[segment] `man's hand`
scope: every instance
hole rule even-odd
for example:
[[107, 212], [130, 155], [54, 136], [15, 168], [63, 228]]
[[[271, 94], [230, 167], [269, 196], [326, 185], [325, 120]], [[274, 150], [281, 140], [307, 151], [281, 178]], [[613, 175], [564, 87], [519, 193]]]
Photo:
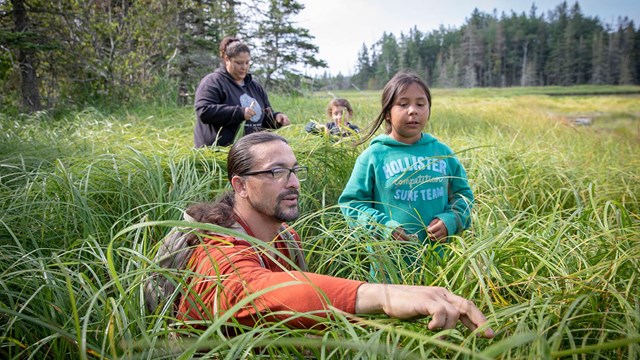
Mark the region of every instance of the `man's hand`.
[[427, 232], [429, 237], [432, 241], [444, 242], [448, 235], [448, 231], [443, 221], [438, 218], [434, 218], [430, 223], [427, 228]]
[[[430, 330], [455, 328], [458, 319], [472, 331], [486, 324], [487, 320], [473, 302], [456, 295], [441, 287], [379, 284], [363, 284], [358, 288], [355, 312], [361, 314], [369, 314], [384, 313], [391, 317], [401, 319], [410, 319], [431, 316], [428, 326]], [[487, 328], [482, 334], [485, 338], [494, 338], [494, 333], [491, 328]]]

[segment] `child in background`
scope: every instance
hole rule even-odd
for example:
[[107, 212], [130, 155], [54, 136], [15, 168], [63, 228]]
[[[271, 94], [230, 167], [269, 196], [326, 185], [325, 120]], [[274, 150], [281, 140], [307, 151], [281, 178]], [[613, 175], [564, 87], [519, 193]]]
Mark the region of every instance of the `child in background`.
[[411, 73], [398, 73], [386, 85], [382, 94], [382, 109], [371, 129], [357, 144], [362, 144], [373, 136], [384, 122], [386, 133], [375, 137], [368, 148], [363, 151], [357, 159], [350, 178], [338, 201], [345, 217], [372, 229], [378, 224], [384, 226], [388, 234], [397, 240], [416, 240], [425, 245], [445, 242], [448, 236], [457, 233], [470, 226], [470, 214], [474, 199], [463, 167], [450, 148], [429, 134], [422, 132], [430, 118], [431, 100], [430, 90], [421, 78]]
[[329, 116], [333, 121], [322, 125], [312, 121], [305, 126], [305, 130], [310, 133], [320, 134], [325, 133], [332, 135], [344, 137], [349, 136], [360, 131], [358, 126], [349, 122], [353, 116], [353, 110], [351, 105], [348, 100], [341, 98], [335, 98], [330, 101], [327, 107], [327, 112]]

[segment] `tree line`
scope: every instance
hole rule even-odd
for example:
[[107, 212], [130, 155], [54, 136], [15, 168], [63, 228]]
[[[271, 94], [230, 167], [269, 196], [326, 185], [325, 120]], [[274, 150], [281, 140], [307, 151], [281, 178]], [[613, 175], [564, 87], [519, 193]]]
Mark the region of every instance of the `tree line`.
[[100, 102], [114, 104], [160, 98], [170, 96], [180, 104], [191, 103], [191, 96], [200, 79], [219, 65], [218, 46], [224, 36], [236, 36], [246, 40], [252, 48], [252, 70], [268, 89], [289, 88], [282, 82], [302, 76], [295, 69], [295, 64], [310, 67], [326, 67], [326, 62], [317, 59], [318, 48], [312, 43], [313, 37], [308, 30], [297, 26], [293, 18], [305, 7], [296, 0], [74, 0], [0, 0], [0, 102], [4, 109], [27, 111]]
[[410, 69], [422, 76], [434, 87], [492, 87], [600, 84], [621, 85], [640, 84], [640, 28], [636, 29], [632, 20], [627, 17], [619, 17], [616, 26], [604, 23], [597, 17], [584, 16], [577, 1], [570, 7], [565, 0], [546, 14], [539, 14], [534, 3], [528, 14], [483, 13], [476, 9], [460, 28], [440, 28], [425, 34], [415, 27], [397, 37], [388, 33], [371, 46], [363, 44], [358, 56], [355, 74], [349, 78], [341, 77], [334, 84], [339, 87], [355, 86], [362, 89], [378, 89], [390, 79], [397, 70]]
[[27, 111], [88, 104], [116, 104], [151, 101], [191, 104], [193, 92], [200, 78], [219, 65], [218, 45], [224, 36], [239, 36], [252, 46], [252, 71], [268, 90], [293, 91], [326, 87], [342, 88], [379, 89], [399, 70], [410, 69], [424, 77], [432, 86], [447, 87], [567, 85], [588, 84], [640, 84], [640, 35], [631, 20], [621, 17], [614, 26], [583, 15], [577, 1], [571, 8], [564, 2], [545, 15], [539, 15], [535, 6], [526, 14], [488, 14], [475, 10], [460, 28], [443, 28], [425, 33], [414, 27], [406, 34], [394, 35], [386, 32], [373, 46], [362, 45], [354, 75], [321, 76], [316, 79], [308, 79], [298, 70], [301, 64], [308, 68], [327, 68], [326, 62], [318, 58], [318, 48], [308, 30], [297, 25], [295, 17], [305, 6], [295, 0], [0, 0], [0, 104], [5, 111]]

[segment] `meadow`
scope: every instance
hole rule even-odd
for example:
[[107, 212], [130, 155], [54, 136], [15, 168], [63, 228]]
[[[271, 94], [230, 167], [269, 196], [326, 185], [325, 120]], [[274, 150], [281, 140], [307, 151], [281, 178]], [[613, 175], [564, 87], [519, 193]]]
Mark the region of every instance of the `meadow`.
[[[497, 337], [490, 340], [478, 337], [460, 325], [457, 329], [435, 332], [427, 330], [427, 320], [399, 321], [380, 316], [357, 317], [335, 311], [331, 320], [319, 320], [324, 329], [294, 330], [279, 322], [247, 329], [225, 314], [198, 330], [172, 326], [168, 309], [151, 314], [145, 310], [141, 284], [152, 269], [158, 242], [173, 226], [185, 226], [180, 212], [194, 201], [210, 200], [226, 188], [226, 149], [192, 149], [193, 109], [158, 104], [106, 110], [90, 108], [54, 114], [45, 112], [19, 117], [0, 115], [0, 359], [142, 359], [237, 358], [408, 359], [440, 358], [463, 359], [548, 359], [636, 359], [640, 357], [640, 100], [637, 87], [627, 89], [635, 94], [615, 94], [618, 88], [549, 88], [434, 90], [429, 132], [453, 148], [466, 168], [476, 200], [471, 229], [451, 239], [448, 258], [439, 259], [423, 249], [415, 249], [425, 260], [421, 268], [396, 267], [389, 275], [393, 282], [443, 286], [474, 301], [487, 316]], [[325, 107], [332, 94], [324, 92], [298, 97], [270, 96], [274, 109], [288, 113], [293, 125], [278, 131], [289, 139], [300, 164], [310, 166], [310, 178], [302, 184], [301, 217], [293, 225], [301, 235], [311, 271], [365, 281], [372, 258], [365, 248], [376, 248], [376, 261], [391, 261], [401, 255], [400, 245], [349, 227], [334, 205], [363, 146], [355, 147], [351, 140], [335, 141], [303, 132], [308, 120], [326, 121]], [[380, 92], [338, 92], [354, 104], [354, 122], [364, 128], [379, 112]], [[591, 117], [591, 126], [575, 126], [573, 118]], [[227, 336], [229, 328], [239, 335]]]

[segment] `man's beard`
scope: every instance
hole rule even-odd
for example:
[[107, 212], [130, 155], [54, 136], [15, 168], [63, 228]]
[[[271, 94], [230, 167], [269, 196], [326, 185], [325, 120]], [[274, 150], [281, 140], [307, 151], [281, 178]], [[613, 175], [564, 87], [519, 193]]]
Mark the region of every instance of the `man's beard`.
[[279, 195], [277, 198], [276, 206], [274, 210], [274, 217], [282, 222], [287, 222], [292, 221], [297, 219], [299, 215], [299, 204], [297, 201], [295, 207], [291, 207], [283, 208], [281, 204], [282, 199], [287, 196], [292, 194], [299, 195], [299, 192], [296, 190], [291, 190]]
[[299, 207], [298, 203], [292, 207], [283, 207], [281, 204], [284, 197], [295, 194], [295, 195], [299, 195], [299, 192], [296, 190], [289, 190], [277, 196], [275, 204], [273, 208], [267, 208], [267, 205], [257, 202], [255, 202], [249, 199], [251, 206], [257, 211], [263, 214], [271, 216], [275, 219], [280, 222], [287, 222], [292, 221], [297, 219], [299, 215]]

